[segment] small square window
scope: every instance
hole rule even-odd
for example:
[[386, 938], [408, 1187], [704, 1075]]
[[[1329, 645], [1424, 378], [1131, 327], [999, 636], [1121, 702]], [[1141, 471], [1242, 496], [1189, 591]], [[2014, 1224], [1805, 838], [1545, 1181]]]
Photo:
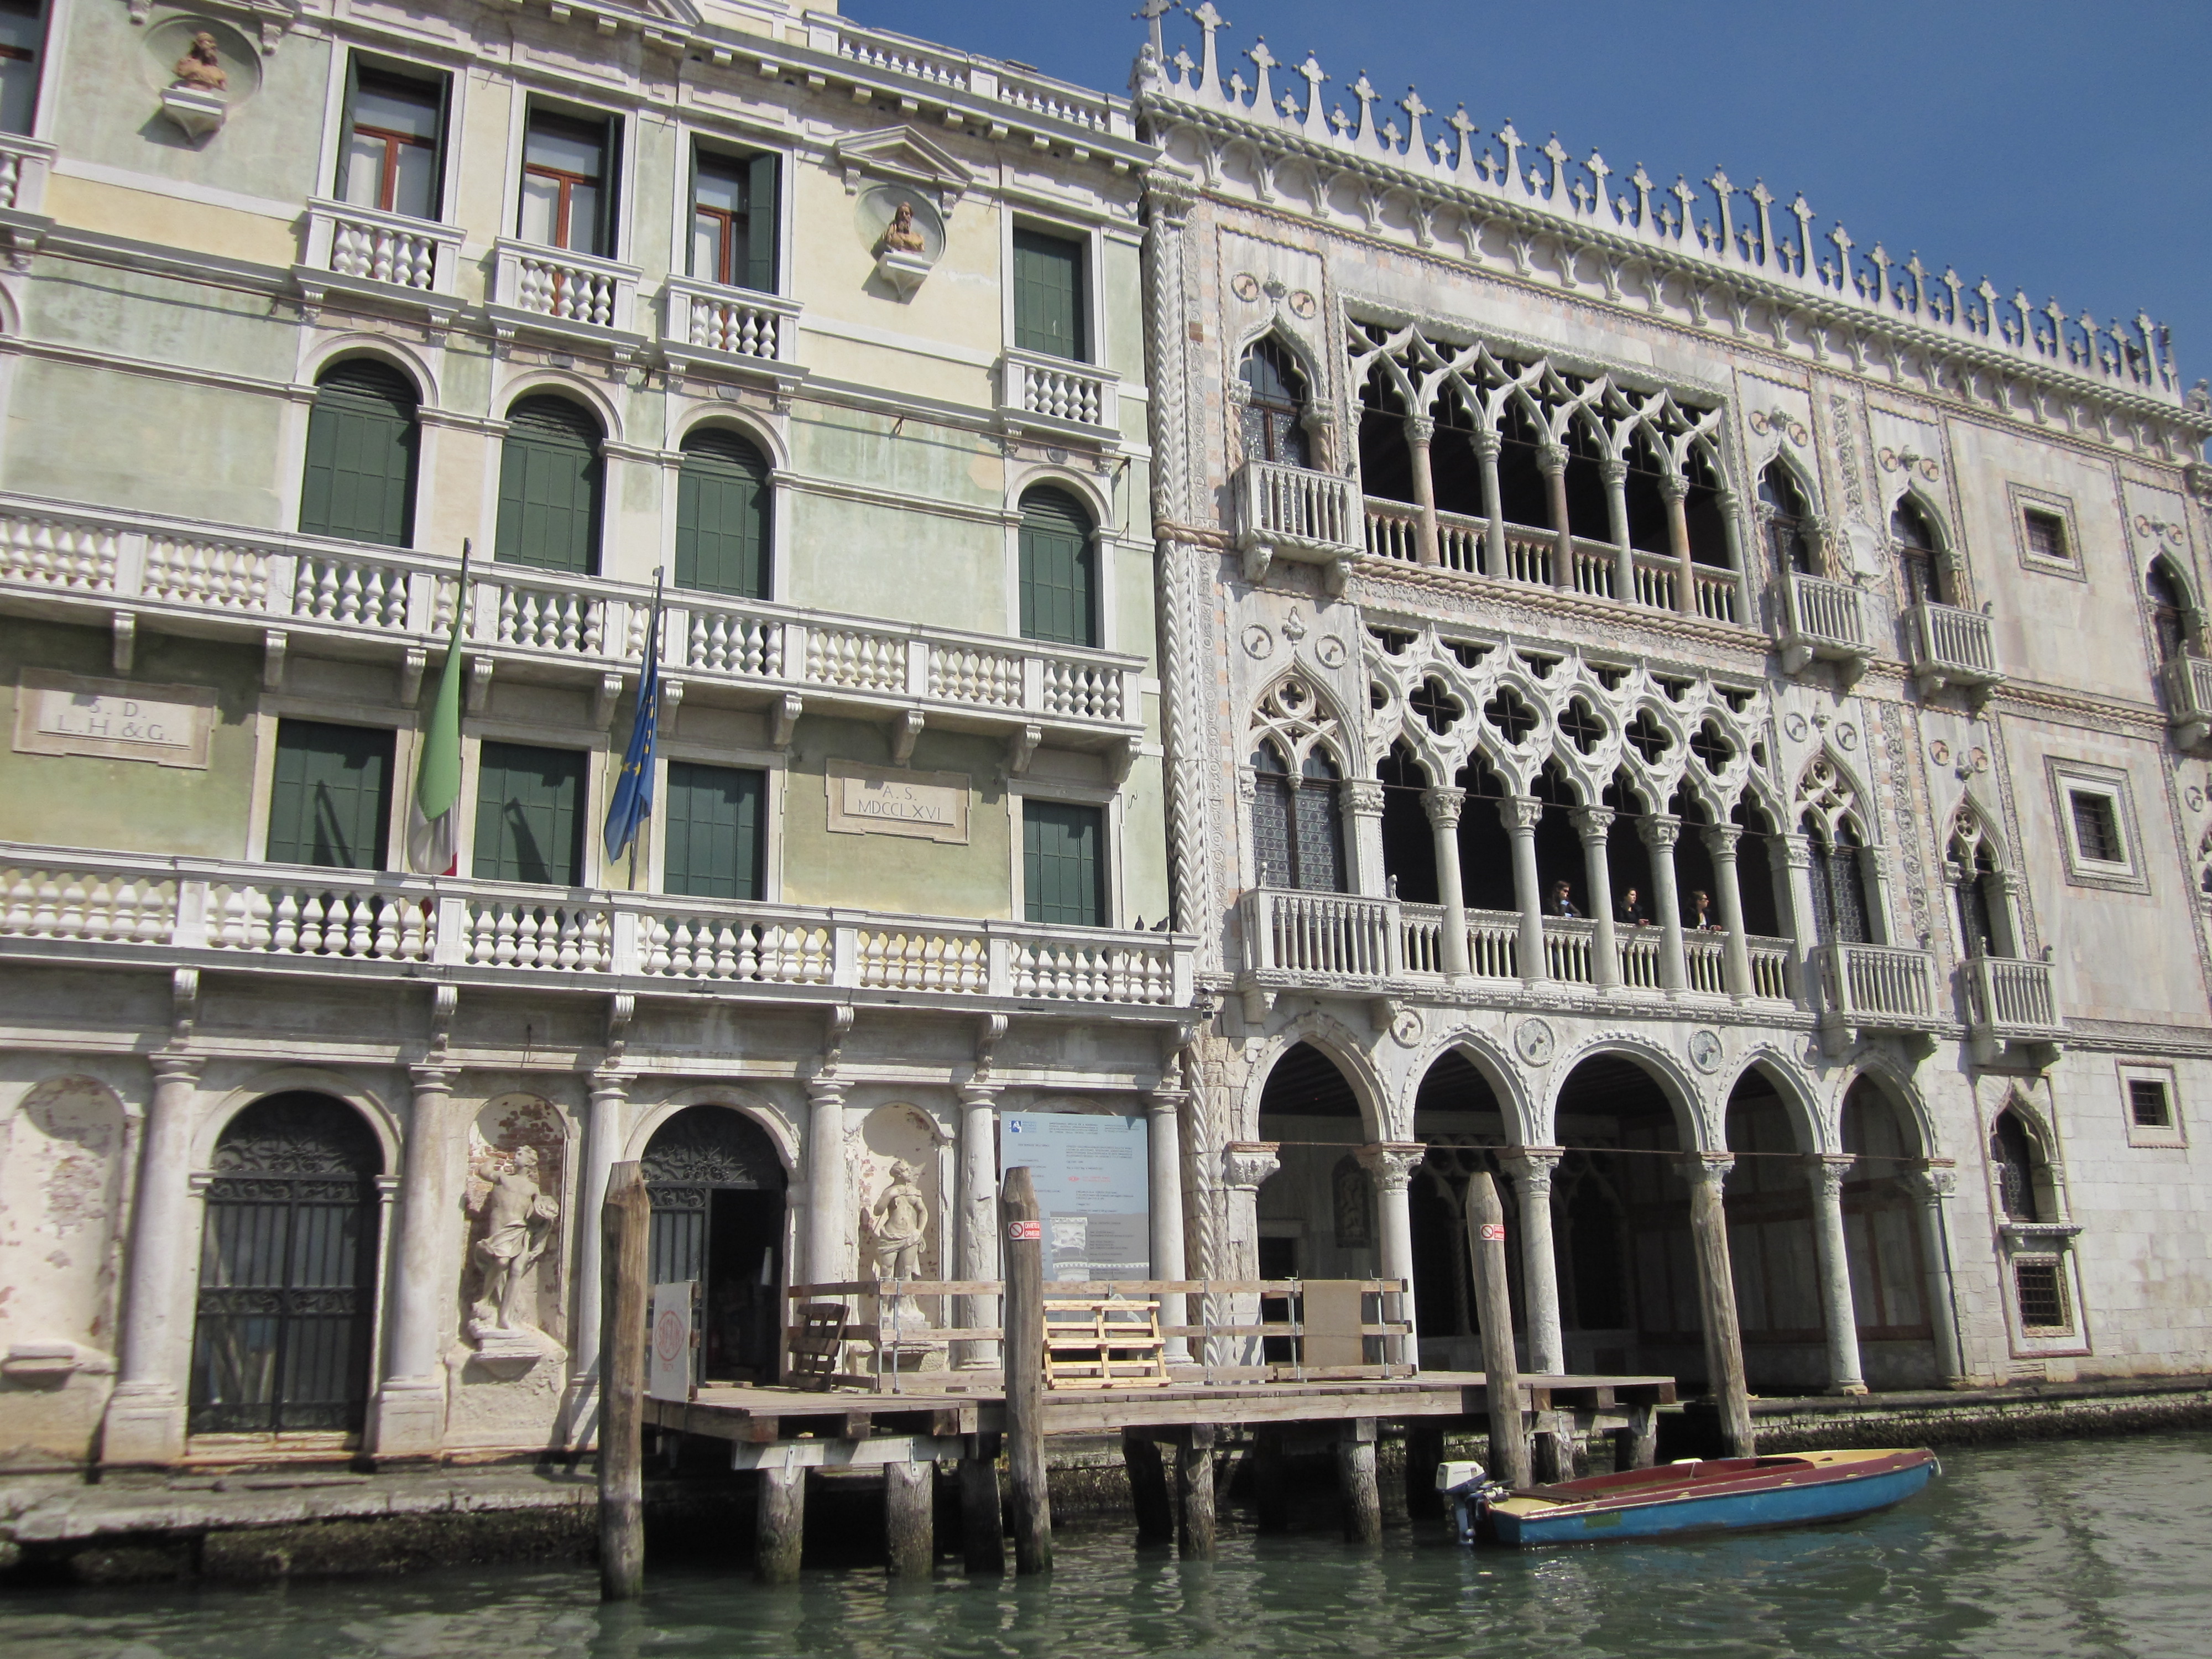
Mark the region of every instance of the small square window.
[[2123, 1063], [2118, 1067], [2127, 1139], [2130, 1146], [2174, 1148], [2186, 1146], [2175, 1072], [2166, 1066]]
[[2132, 1121], [2139, 1128], [2166, 1129], [2172, 1127], [2172, 1113], [2165, 1084], [2158, 1079], [2134, 1079], [2128, 1083]]
[[2130, 773], [2120, 768], [2048, 756], [2045, 762], [2051, 811], [2069, 883], [2075, 885], [2148, 894], [2151, 890], [2139, 851], [2143, 843], [2131, 799]]
[[2064, 1331], [2071, 1328], [2062, 1262], [2052, 1258], [2016, 1260], [2014, 1265], [2015, 1289], [2021, 1324], [2025, 1332]]
[[2024, 567], [2039, 573], [2081, 580], [2085, 578], [2074, 505], [2069, 498], [2014, 483], [2009, 491], [2018, 554]]
[[2111, 796], [2079, 790], [2070, 790], [2069, 795], [2077, 848], [2083, 860], [2124, 865], [2126, 860], [2114, 805]]
[[2068, 543], [2064, 519], [2055, 514], [2031, 507], [2024, 510], [2024, 533], [2029, 556], [2054, 562], [2070, 562], [2071, 552]]

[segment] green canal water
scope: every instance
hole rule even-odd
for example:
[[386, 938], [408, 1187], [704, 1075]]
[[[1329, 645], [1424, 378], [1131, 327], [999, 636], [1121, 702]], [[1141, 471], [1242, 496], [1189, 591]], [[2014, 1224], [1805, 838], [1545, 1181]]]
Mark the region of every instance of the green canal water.
[[2212, 1652], [2212, 1433], [1954, 1451], [1929, 1492], [1882, 1516], [1820, 1528], [1663, 1546], [1603, 1546], [1524, 1555], [1454, 1547], [1437, 1524], [1394, 1528], [1379, 1551], [1349, 1550], [1316, 1512], [1312, 1531], [1262, 1538], [1229, 1527], [1214, 1564], [1187, 1564], [1101, 1528], [1062, 1532], [1050, 1580], [968, 1581], [946, 1562], [933, 1583], [890, 1586], [877, 1571], [809, 1571], [797, 1588], [772, 1591], [693, 1567], [655, 1571], [641, 1605], [603, 1608], [589, 1570], [491, 1569], [246, 1589], [43, 1590], [0, 1598], [0, 1652], [13, 1659], [579, 1659], [824, 1654], [865, 1659], [1094, 1659], [1148, 1656], [1545, 1656], [1545, 1659], [1678, 1655], [1717, 1659], [1797, 1656], [2203, 1658]]

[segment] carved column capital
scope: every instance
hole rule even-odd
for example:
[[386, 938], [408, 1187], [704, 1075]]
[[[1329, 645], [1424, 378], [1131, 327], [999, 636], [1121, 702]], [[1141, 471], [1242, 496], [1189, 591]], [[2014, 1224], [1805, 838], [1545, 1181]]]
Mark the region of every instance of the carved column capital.
[[1738, 845], [1743, 832], [1741, 827], [1731, 824], [1703, 826], [1700, 832], [1703, 842], [1711, 855], [1717, 861], [1733, 861], [1736, 856]]
[[825, 1071], [805, 1079], [805, 1087], [811, 1104], [817, 1108], [839, 1107], [842, 1105], [850, 1085], [847, 1079]]
[[593, 1069], [588, 1075], [590, 1097], [595, 1103], [605, 1098], [618, 1103], [627, 1099], [629, 1091], [636, 1079], [636, 1073], [630, 1071], [608, 1067]]
[[1547, 478], [1564, 474], [1569, 459], [1569, 453], [1564, 445], [1545, 441], [1535, 447], [1535, 459], [1540, 470]]
[[1223, 1148], [1222, 1164], [1224, 1184], [1232, 1189], [1254, 1192], [1281, 1167], [1276, 1143], [1250, 1142], [1231, 1142]]
[[1534, 827], [1543, 816], [1543, 802], [1532, 796], [1510, 795], [1504, 798], [1498, 803], [1501, 823], [1511, 833], [1533, 835]]
[[1496, 430], [1485, 428], [1474, 433], [1473, 446], [1479, 462], [1495, 464], [1502, 451], [1502, 438]]
[[1734, 1168], [1735, 1158], [1729, 1152], [1698, 1152], [1684, 1154], [1677, 1161], [1676, 1169], [1682, 1179], [1690, 1183], [1710, 1183], [1717, 1187]]
[[1856, 1164], [1856, 1157], [1846, 1154], [1815, 1154], [1806, 1158], [1804, 1166], [1806, 1176], [1817, 1201], [1831, 1204], [1839, 1202], [1842, 1187]]
[[1436, 426], [1435, 419], [1427, 416], [1416, 415], [1407, 416], [1405, 422], [1406, 434], [1409, 443], [1426, 445], [1432, 441]]
[[1004, 1085], [990, 1081], [972, 1078], [959, 1085], [957, 1091], [959, 1103], [963, 1110], [995, 1108]]
[[1146, 1111], [1152, 1116], [1176, 1117], [1191, 1097], [1190, 1091], [1179, 1086], [1163, 1085], [1146, 1091]]
[[170, 1052], [158, 1052], [150, 1056], [151, 1068], [157, 1085], [166, 1082], [197, 1083], [207, 1063], [205, 1056]]
[[1585, 843], [1606, 842], [1616, 816], [1615, 810], [1602, 806], [1584, 806], [1571, 809], [1571, 817], [1578, 833]]
[[1553, 1147], [1524, 1147], [1499, 1152], [1497, 1158], [1502, 1169], [1522, 1187], [1531, 1202], [1548, 1199], [1553, 1179], [1564, 1154], [1564, 1149]]
[[417, 1094], [435, 1093], [449, 1093], [459, 1070], [457, 1066], [430, 1064], [417, 1064], [408, 1067], [414, 1092]]
[[1682, 825], [1680, 819], [1668, 815], [1655, 814], [1640, 818], [1638, 823], [1638, 832], [1647, 847], [1655, 850], [1671, 849], [1678, 843]]
[[1617, 457], [1607, 457], [1599, 463], [1601, 480], [1609, 487], [1620, 487], [1624, 485], [1630, 468], [1626, 460]]
[[1802, 833], [1786, 832], [1773, 837], [1781, 848], [1785, 866], [1794, 870], [1809, 871], [1811, 864], [1810, 842]]
[[1955, 1167], [1931, 1165], [1910, 1173], [1905, 1178], [1919, 1200], [1930, 1206], [1938, 1206], [1957, 1194], [1958, 1176]]
[[1196, 185], [1160, 169], [1147, 173], [1145, 182], [1146, 204], [1157, 221], [1173, 229], [1180, 229], [1198, 199]]
[[1451, 787], [1435, 787], [1423, 792], [1424, 808], [1432, 826], [1441, 828], [1455, 827], [1460, 821], [1466, 797], [1466, 790]]
[[1367, 1145], [1358, 1148], [1355, 1155], [1361, 1166], [1368, 1170], [1381, 1192], [1401, 1192], [1408, 1187], [1413, 1172], [1421, 1165], [1427, 1151], [1425, 1144], [1418, 1142], [1384, 1142]]
[[1658, 480], [1658, 487], [1662, 496], [1669, 501], [1680, 501], [1686, 498], [1688, 485], [1686, 478], [1680, 474], [1670, 471], [1660, 474]]
[[1371, 779], [1352, 779], [1340, 785], [1346, 811], [1356, 817], [1382, 817], [1385, 807], [1384, 786], [1378, 781]]

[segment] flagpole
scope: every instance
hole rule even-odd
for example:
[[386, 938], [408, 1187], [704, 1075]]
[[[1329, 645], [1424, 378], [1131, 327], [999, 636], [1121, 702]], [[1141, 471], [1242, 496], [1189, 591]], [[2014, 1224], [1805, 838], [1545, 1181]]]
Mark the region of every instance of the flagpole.
[[[658, 654], [662, 615], [662, 583], [665, 567], [656, 567], [654, 599], [641, 674], [641, 689], [649, 676], [653, 676], [655, 705], [653, 712], [657, 723], [659, 693], [657, 674]], [[635, 893], [637, 887], [637, 868], [640, 834], [633, 832], [629, 850], [628, 890]], [[641, 718], [644, 712], [641, 708], [638, 712]]]

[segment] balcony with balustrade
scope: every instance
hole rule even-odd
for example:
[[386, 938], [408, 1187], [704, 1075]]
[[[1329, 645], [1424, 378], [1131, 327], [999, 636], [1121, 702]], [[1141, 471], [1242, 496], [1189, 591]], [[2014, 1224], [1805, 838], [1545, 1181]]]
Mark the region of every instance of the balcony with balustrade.
[[459, 308], [459, 271], [464, 238], [459, 228], [317, 198], [308, 202], [301, 261], [293, 267], [294, 283], [308, 306], [319, 305], [327, 293], [335, 290], [374, 300], [443, 323]]
[[1142, 1021], [1171, 1018], [1192, 1000], [1194, 942], [1187, 937], [1126, 930], [922, 917], [662, 895], [0, 844], [0, 958], [59, 965], [264, 973], [315, 979], [528, 988], [532, 994], [714, 995], [787, 1004], [859, 1003]]
[[787, 387], [804, 379], [806, 372], [798, 362], [801, 302], [775, 295], [672, 275], [661, 290], [660, 351], [668, 362], [714, 375]]
[[1818, 660], [1835, 663], [1846, 685], [1858, 679], [1874, 654], [1863, 592], [1855, 585], [1803, 573], [1790, 573], [1784, 586], [1780, 640], [1784, 672], [1796, 676]]
[[17, 248], [34, 247], [52, 222], [44, 213], [44, 198], [57, 148], [52, 142], [13, 133], [0, 133], [0, 229]]
[[2194, 749], [2212, 735], [2212, 660], [2186, 652], [2167, 659], [2160, 675], [2165, 694], [2169, 722], [2176, 743], [2184, 749]]
[[1923, 697], [1948, 687], [1960, 687], [1978, 708], [2004, 678], [1996, 663], [1990, 617], [1981, 612], [1931, 601], [1912, 606], [1907, 614], [1906, 625], [1911, 672]]
[[495, 332], [503, 339], [523, 334], [556, 337], [611, 348], [621, 356], [637, 351], [644, 343], [635, 319], [637, 291], [642, 273], [635, 267], [580, 253], [502, 237], [495, 242], [492, 283], [486, 309]]
[[1937, 1003], [1933, 956], [1917, 948], [1853, 943], [1827, 943], [1809, 951], [1809, 972], [1819, 990], [1822, 1042], [1831, 1055], [1840, 1055], [1853, 1037], [1878, 1033], [1902, 1034], [1919, 1048], [1931, 1047], [1935, 1036], [1954, 1024]]
[[1110, 447], [1120, 442], [1119, 375], [1113, 371], [1044, 354], [1011, 349], [1000, 360], [998, 416], [1005, 430]]
[[2043, 1071], [2056, 1063], [2067, 1032], [2059, 1013], [2053, 964], [2048, 960], [1977, 955], [1967, 957], [1959, 969], [1971, 1045], [1978, 1061], [1986, 1065], [2016, 1057]]
[[1274, 559], [1323, 566], [1331, 592], [1342, 592], [1353, 564], [1365, 554], [1359, 501], [1351, 480], [1331, 474], [1256, 459], [1245, 462], [1232, 481], [1232, 532], [1248, 581], [1257, 584]]
[[[451, 636], [459, 562], [403, 550], [65, 507], [17, 496], [0, 496], [0, 611], [113, 629], [118, 666], [126, 665], [139, 629], [256, 645], [266, 653], [268, 681], [279, 685], [287, 653], [296, 648], [391, 662], [410, 703], [429, 659]], [[737, 706], [833, 712], [889, 723], [909, 735], [921, 725], [996, 733], [1029, 749], [1040, 739], [1127, 760], [1143, 734], [1140, 657], [678, 591], [665, 607], [660, 656], [666, 682]], [[645, 586], [489, 564], [473, 568], [463, 637], [472, 668], [471, 698], [479, 702], [495, 672], [591, 690], [602, 725], [642, 655], [653, 593]]]

